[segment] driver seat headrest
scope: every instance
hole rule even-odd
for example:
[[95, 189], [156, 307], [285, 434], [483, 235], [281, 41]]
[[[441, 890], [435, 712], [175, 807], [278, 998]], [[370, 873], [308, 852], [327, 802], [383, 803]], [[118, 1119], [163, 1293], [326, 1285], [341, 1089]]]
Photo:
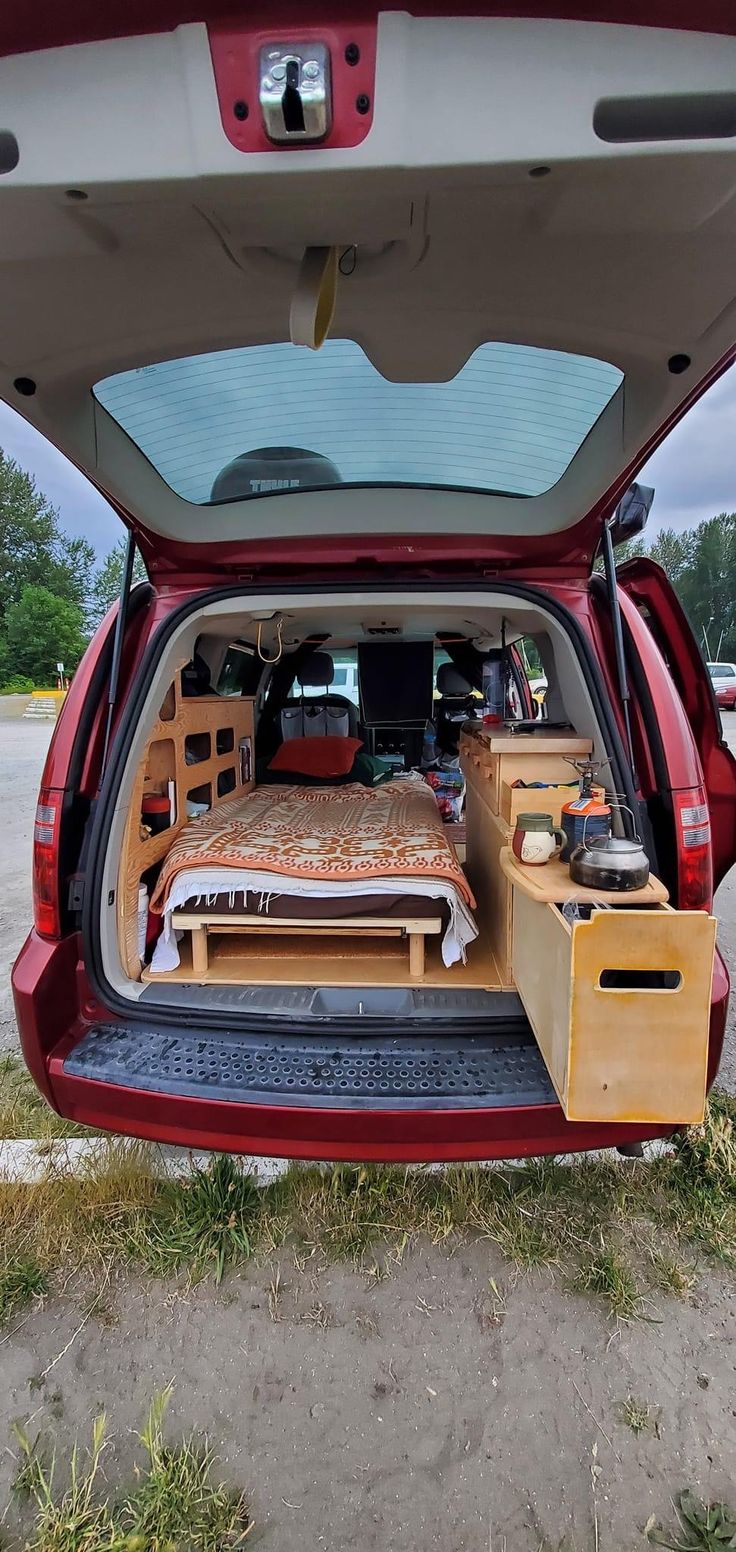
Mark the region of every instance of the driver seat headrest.
[[301, 688], [322, 688], [326, 689], [332, 684], [334, 676], [334, 665], [332, 656], [328, 653], [323, 651], [314, 651], [304, 660], [296, 674], [297, 681]]
[[469, 697], [472, 693], [472, 687], [468, 680], [460, 673], [453, 663], [444, 662], [440, 666], [437, 673], [437, 688], [441, 697], [452, 698]]

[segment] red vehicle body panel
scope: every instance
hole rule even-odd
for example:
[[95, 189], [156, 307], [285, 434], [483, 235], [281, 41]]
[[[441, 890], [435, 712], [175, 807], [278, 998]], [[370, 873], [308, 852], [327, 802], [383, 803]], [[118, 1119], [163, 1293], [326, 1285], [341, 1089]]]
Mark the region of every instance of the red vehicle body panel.
[[[302, 0], [244, 10], [233, 0], [199, 4], [192, 0], [110, 0], [102, 7], [94, 0], [71, 0], [62, 8], [47, 1], [7, 0], [0, 12], [0, 55], [165, 31], [191, 21], [208, 26], [215, 82], [224, 134], [244, 154], [279, 150], [264, 139], [256, 113], [241, 121], [233, 117], [233, 93], [237, 101], [249, 80], [253, 96], [259, 42], [300, 31], [328, 39], [335, 64], [335, 121], [324, 147], [357, 145], [371, 122], [376, 41], [378, 15], [397, 9], [418, 16], [448, 15], [445, 0], [353, 0], [346, 22], [346, 6], [327, 0], [316, 9]], [[517, 534], [440, 536], [418, 540], [415, 534], [382, 538], [296, 538], [189, 544], [147, 529], [144, 519], [110, 496], [92, 470], [92, 478], [126, 524], [134, 530], [152, 580], [164, 586], [168, 578], [200, 586], [205, 572], [211, 583], [228, 577], [261, 577], [266, 570], [287, 580], [312, 569], [326, 580], [335, 565], [359, 565], [371, 557], [373, 566], [415, 567], [419, 561], [448, 575], [472, 565], [517, 574], [521, 556]], [[736, 35], [736, 8], [727, 0], [630, 0], [505, 0], [469, 0], [459, 9], [462, 15], [591, 22]], [[526, 572], [554, 568], [558, 576], [586, 578], [599, 545], [602, 526], [645, 463], [675, 425], [736, 358], [734, 346], [701, 378], [583, 516], [562, 531], [525, 535], [521, 560]], [[360, 61], [353, 71], [343, 60], [346, 41], [359, 42]], [[359, 94], [370, 98], [370, 110], [356, 122], [355, 102]]]
[[[709, 802], [712, 841], [714, 882], [717, 886], [732, 864], [736, 850], [736, 803], [734, 799], [734, 758], [724, 741], [711, 683], [687, 617], [662, 569], [649, 559], [643, 558], [624, 564], [619, 573], [622, 608], [630, 628], [639, 636], [644, 635], [648, 644], [647, 677], [658, 712], [662, 707], [665, 720], [660, 727], [673, 790], [698, 784], [685, 778], [684, 752], [688, 745], [696, 747]], [[671, 721], [673, 707], [677, 715], [676, 724]], [[678, 694], [671, 695], [673, 678]], [[666, 664], [659, 646], [668, 658]]]
[[[662, 1127], [569, 1123], [558, 1104], [487, 1109], [382, 1111], [237, 1103], [160, 1094], [78, 1078], [64, 1072], [64, 1057], [92, 1024], [118, 1022], [118, 1015], [100, 1004], [87, 977], [81, 935], [75, 930], [57, 942], [47, 942], [32, 930], [13, 969], [13, 990], [24, 1058], [38, 1086], [53, 1107], [80, 1124], [179, 1145], [299, 1158], [426, 1161], [487, 1159], [573, 1151], [643, 1140], [662, 1134]], [[630, 624], [643, 665], [654, 690], [672, 782], [688, 789], [702, 781], [701, 765], [687, 718], [653, 638], [634, 606], [630, 606]], [[44, 785], [64, 787], [78, 721], [114, 619], [111, 613], [92, 642], [63, 707], [48, 756]], [[605, 626], [587, 585], [558, 583], [543, 590], [573, 615], [590, 640], [620, 720], [620, 704], [611, 670]], [[174, 589], [152, 597], [140, 611], [125, 652], [120, 716], [145, 646], [170, 611], [198, 595], [189, 589]], [[728, 1005], [729, 977], [717, 953], [712, 993], [709, 1072], [711, 1082], [720, 1061]], [[96, 787], [103, 706], [87, 754], [84, 780], [90, 797]]]
[[[9, 54], [82, 42], [163, 31], [188, 22], [222, 22], [235, 17], [242, 26], [245, 12], [237, 0], [204, 0], [107, 0], [104, 6], [97, 0], [68, 0], [63, 7], [49, 0], [5, 0], [0, 17], [0, 53]], [[706, 32], [727, 35], [736, 34], [736, 18], [732, 0], [680, 0], [465, 0], [457, 14], [583, 21]], [[350, 7], [351, 19], [372, 24], [381, 11], [402, 10], [414, 15], [447, 15], [447, 0], [354, 0]], [[288, 4], [266, 5], [246, 11], [248, 27], [299, 25], [315, 18], [315, 7], [298, 0]], [[317, 15], [324, 24], [344, 20], [345, 9], [333, 0], [323, 0]]]
[[[65, 1056], [93, 1020], [115, 1021], [95, 1002], [86, 979], [77, 933], [53, 945], [30, 933], [13, 971], [13, 985], [23, 1054], [36, 1083], [52, 1106], [70, 1119], [90, 1127], [188, 1147], [299, 1158], [413, 1162], [488, 1159], [585, 1150], [660, 1136], [662, 1127], [568, 1123], [558, 1105], [467, 1110], [385, 1111], [232, 1103], [159, 1094], [72, 1077], [62, 1070]], [[715, 1075], [723, 1045], [730, 981], [718, 954], [714, 971], [710, 1032], [709, 1083]]]

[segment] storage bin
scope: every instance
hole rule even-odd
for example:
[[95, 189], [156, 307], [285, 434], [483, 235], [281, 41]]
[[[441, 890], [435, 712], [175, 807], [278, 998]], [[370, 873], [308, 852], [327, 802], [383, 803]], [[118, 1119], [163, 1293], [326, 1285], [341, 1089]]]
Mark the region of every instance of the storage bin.
[[[533, 810], [550, 814], [555, 826], [560, 824], [562, 807], [576, 796], [578, 785], [571, 770], [571, 784], [556, 784], [545, 787], [513, 787], [508, 780], [502, 780], [499, 813], [504, 822], [513, 829], [519, 813]], [[605, 789], [599, 786], [593, 785], [593, 794], [603, 802], [605, 798]], [[543, 776], [534, 779], [545, 780]], [[522, 780], [528, 779], [522, 776]]]
[[[513, 735], [504, 730], [500, 733], [463, 732], [460, 745], [460, 764], [468, 782], [473, 778], [494, 813], [501, 814], [501, 793], [504, 782], [510, 786], [514, 780], [543, 781], [562, 784], [575, 780], [576, 773], [570, 759], [582, 759], [591, 754], [592, 741], [575, 735]], [[525, 807], [545, 807], [528, 793]], [[566, 797], [574, 795], [571, 787]]]
[[568, 924], [558, 905], [535, 900], [520, 888], [513, 888], [513, 937], [512, 964], [514, 980], [565, 1114], [568, 1120], [679, 1124], [696, 1123], [704, 1119], [711, 993], [716, 920], [702, 912], [679, 912], [666, 905], [593, 911], [590, 920]]

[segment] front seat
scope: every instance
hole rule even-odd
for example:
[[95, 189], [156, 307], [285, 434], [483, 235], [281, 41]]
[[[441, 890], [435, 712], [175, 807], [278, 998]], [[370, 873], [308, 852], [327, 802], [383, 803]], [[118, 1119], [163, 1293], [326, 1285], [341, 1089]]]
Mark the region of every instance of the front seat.
[[475, 714], [476, 705], [471, 684], [451, 662], [444, 662], [438, 669], [436, 682], [440, 697], [434, 709], [437, 745], [442, 753], [454, 755], [458, 754], [460, 731], [464, 722]]
[[301, 690], [323, 690], [324, 694], [311, 694], [288, 698], [279, 714], [282, 740], [297, 737], [328, 736], [359, 736], [357, 707], [346, 697], [328, 692], [334, 677], [334, 663], [331, 655], [324, 651], [315, 651], [306, 658], [297, 672], [296, 678]]

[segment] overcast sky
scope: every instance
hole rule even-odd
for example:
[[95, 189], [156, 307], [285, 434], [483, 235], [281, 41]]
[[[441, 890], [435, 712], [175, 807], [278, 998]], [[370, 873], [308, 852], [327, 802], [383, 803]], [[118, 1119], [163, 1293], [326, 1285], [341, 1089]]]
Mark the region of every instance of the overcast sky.
[[[685, 528], [723, 511], [736, 511], [736, 366], [722, 377], [675, 429], [638, 476], [657, 490], [648, 532], [664, 527]], [[108, 504], [70, 463], [14, 411], [0, 402], [0, 448], [34, 476], [41, 490], [59, 510], [63, 526], [70, 534], [88, 537], [102, 556], [116, 542], [123, 529]]]

